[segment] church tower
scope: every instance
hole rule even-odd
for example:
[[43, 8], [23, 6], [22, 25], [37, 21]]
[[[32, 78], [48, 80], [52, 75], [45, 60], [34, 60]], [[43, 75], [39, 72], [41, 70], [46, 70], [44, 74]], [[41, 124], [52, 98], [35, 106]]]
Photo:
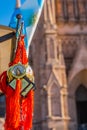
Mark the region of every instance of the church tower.
[[30, 60], [34, 70], [35, 74], [35, 78], [37, 89], [35, 93], [35, 102], [34, 125], [34, 130], [78, 130], [78, 129], [83, 127], [83, 123], [86, 128], [87, 120], [87, 118], [83, 118], [87, 116], [87, 109], [86, 111], [87, 103], [87, 68], [87, 49], [86, 45], [87, 41], [87, 1], [85, 0], [84, 1], [78, 0], [46, 0], [45, 3], [42, 15], [39, 23], [37, 29], [36, 33], [31, 45], [30, 50]]
[[[64, 130], [68, 130], [68, 123], [69, 119], [68, 115], [68, 111], [69, 110], [64, 108], [66, 107], [68, 108], [67, 93], [67, 89], [66, 70], [65, 64], [62, 47], [62, 42], [60, 37], [58, 37], [58, 30], [56, 20], [56, 1], [52, 0], [48, 0], [50, 1], [45, 1], [45, 3], [42, 16], [38, 25], [37, 31], [30, 48], [30, 60], [32, 56], [33, 61], [32, 64], [33, 64], [33, 68], [35, 73], [37, 90], [36, 89], [35, 96], [35, 111], [34, 116], [35, 114], [34, 121], [34, 129], [47, 130], [57, 130], [59, 129]], [[40, 35], [40, 37], [37, 36]], [[43, 27], [42, 29], [40, 28]], [[60, 121], [60, 126], [59, 124]], [[44, 24], [43, 22], [44, 20]]]
[[[45, 72], [42, 76], [42, 78], [44, 74], [46, 77], [44, 84], [43, 82], [42, 90], [43, 88], [42, 96], [42, 100], [47, 101], [47, 115], [42, 117], [44, 118], [42, 119], [46, 119], [46, 124], [45, 121], [42, 123], [43, 127], [44, 130], [46, 129], [45, 127], [47, 124], [47, 130], [49, 129], [55, 130], [59, 129], [64, 130], [62, 129], [68, 130], [68, 123], [67, 125], [68, 119], [68, 111], [69, 110], [65, 109], [65, 104], [68, 109], [67, 93], [67, 89], [66, 72], [65, 64], [62, 47], [62, 42], [60, 37], [58, 37], [58, 30], [56, 20], [56, 1], [52, 0], [48, 0], [50, 1], [46, 1], [44, 7], [44, 32], [45, 46], [46, 50], [45, 51], [46, 55], [45, 68]], [[42, 102], [42, 113], [44, 113], [44, 110], [45, 108]], [[59, 126], [59, 122], [61, 122], [60, 124]], [[41, 51], [42, 53], [44, 52], [42, 51]], [[44, 73], [44, 68], [43, 71]], [[46, 93], [46, 98], [45, 96]]]

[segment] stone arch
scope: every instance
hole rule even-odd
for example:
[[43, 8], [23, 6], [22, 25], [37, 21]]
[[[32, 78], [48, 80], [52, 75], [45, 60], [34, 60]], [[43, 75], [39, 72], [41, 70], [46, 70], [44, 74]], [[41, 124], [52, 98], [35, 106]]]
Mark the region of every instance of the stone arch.
[[[68, 83], [70, 84], [74, 79], [76, 77], [80, 74], [82, 73], [80, 72], [84, 72], [82, 71], [87, 70], [87, 66], [85, 67], [86, 66], [82, 66], [80, 69], [80, 67], [75, 70], [73, 70], [73, 74], [68, 76], [70, 76], [68, 79]], [[79, 65], [79, 64], [78, 63], [78, 65]]]
[[[77, 110], [76, 105], [76, 96], [75, 95], [78, 88], [81, 84], [87, 88], [87, 69], [85, 69], [81, 70], [78, 74], [76, 74], [72, 80], [68, 85], [68, 99], [69, 111], [69, 115], [71, 119], [71, 122], [74, 124], [72, 125], [76, 127], [73, 129], [77, 129], [78, 127], [77, 116], [77, 112], [76, 108]], [[72, 108], [73, 105], [73, 110]]]
[[80, 84], [82, 84], [86, 86], [87, 86], [87, 69], [84, 69], [82, 70], [76, 74], [70, 82], [69, 81], [68, 87], [69, 93], [73, 94], [71, 95], [75, 94], [75, 92], [77, 88]]
[[77, 52], [76, 56], [75, 57], [73, 62], [72, 67], [69, 73], [68, 80], [69, 83], [72, 82], [72, 81], [76, 75], [80, 74], [82, 71], [87, 69], [87, 59], [86, 61], [87, 57], [87, 51], [86, 44], [81, 44], [78, 49]]

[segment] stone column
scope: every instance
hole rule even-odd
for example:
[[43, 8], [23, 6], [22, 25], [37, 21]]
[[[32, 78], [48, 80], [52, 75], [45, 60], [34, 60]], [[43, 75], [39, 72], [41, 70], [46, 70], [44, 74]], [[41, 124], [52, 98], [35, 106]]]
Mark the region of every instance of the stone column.
[[69, 130], [68, 125], [69, 125], [69, 121], [68, 110], [68, 94], [66, 89], [63, 91], [61, 91], [61, 107], [62, 113], [62, 117], [64, 124], [64, 130]]
[[51, 99], [49, 93], [48, 94], [48, 99], [47, 97], [48, 103], [48, 117], [51, 117]]

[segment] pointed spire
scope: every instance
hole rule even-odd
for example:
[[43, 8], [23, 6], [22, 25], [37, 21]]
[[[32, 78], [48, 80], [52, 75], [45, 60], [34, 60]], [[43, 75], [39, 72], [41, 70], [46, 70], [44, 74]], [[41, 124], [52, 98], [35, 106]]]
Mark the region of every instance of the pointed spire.
[[21, 1], [20, 0], [16, 0], [16, 8], [20, 8], [21, 6]]

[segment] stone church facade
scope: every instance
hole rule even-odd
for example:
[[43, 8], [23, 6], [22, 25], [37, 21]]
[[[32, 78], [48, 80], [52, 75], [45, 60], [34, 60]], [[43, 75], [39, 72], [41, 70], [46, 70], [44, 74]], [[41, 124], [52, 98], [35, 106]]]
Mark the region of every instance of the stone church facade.
[[34, 124], [34, 130], [77, 130], [81, 129], [82, 130], [86, 128], [87, 130], [87, 1], [85, 0], [46, 0], [45, 3], [42, 16], [38, 25], [37, 30], [31, 45], [30, 50], [30, 62], [32, 65], [34, 70], [36, 86], [37, 88], [35, 92], [35, 101]]
[[[87, 127], [87, 1], [85, 0], [46, 0], [44, 6], [43, 12], [38, 25], [37, 30], [31, 44], [30, 49], [29, 61], [34, 71], [35, 77], [35, 81], [37, 89], [35, 91], [35, 105], [33, 123], [33, 130], [81, 130], [78, 128], [82, 128], [80, 129], [83, 130], [85, 129], [82, 127]], [[0, 51], [0, 73], [8, 66], [6, 65], [4, 69], [2, 65], [1, 67], [1, 62], [3, 62], [3, 65], [6, 60], [7, 60], [6, 64], [11, 59], [7, 59], [5, 53], [4, 54], [1, 48]], [[3, 104], [3, 100], [0, 96], [0, 110], [4, 107], [1, 103]], [[1, 32], [0, 31], [0, 36], [5, 35], [1, 33], [3, 33], [7, 32], [6, 31], [2, 31], [2, 27], [0, 27]], [[6, 44], [9, 43], [13, 43], [14, 40], [8, 39]], [[14, 31], [7, 28], [6, 29], [9, 34], [10, 32], [8, 31]], [[2, 124], [3, 120], [4, 119], [0, 118], [0, 124]], [[11, 45], [8, 46], [8, 50], [11, 50]], [[4, 55], [5, 59], [1, 58], [2, 54]], [[0, 44], [0, 46], [5, 46], [4, 44]], [[10, 56], [7, 56], [11, 58], [9, 53], [6, 53]], [[0, 126], [0, 130], [2, 130], [2, 126]], [[2, 113], [0, 115], [3, 116]]]

